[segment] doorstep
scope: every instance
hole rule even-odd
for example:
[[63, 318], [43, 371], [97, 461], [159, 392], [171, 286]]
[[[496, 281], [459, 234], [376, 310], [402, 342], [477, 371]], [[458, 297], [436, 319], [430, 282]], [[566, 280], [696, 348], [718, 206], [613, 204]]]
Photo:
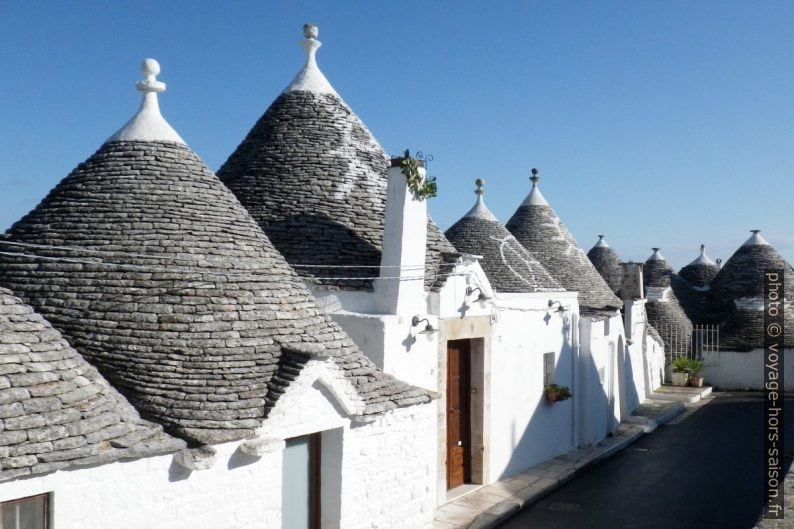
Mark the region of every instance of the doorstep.
[[[433, 529], [488, 529], [494, 527], [522, 509], [534, 503], [563, 485], [594, 464], [625, 448], [649, 431], [673, 418], [685, 409], [681, 398], [673, 399], [657, 398], [638, 407], [628, 420], [620, 424], [612, 437], [605, 439], [596, 445], [584, 447], [556, 457], [504, 480], [492, 484], [479, 486], [438, 507], [435, 511]], [[707, 388], [685, 388], [691, 390], [702, 390]]]
[[437, 508], [435, 512], [433, 529], [483, 529], [492, 527], [525, 506], [535, 502], [570, 480], [577, 474], [596, 462], [609, 456], [624, 448], [643, 435], [643, 430], [639, 426], [621, 423], [612, 438], [606, 439], [597, 445], [582, 448], [559, 456], [504, 480], [488, 485], [484, 485]]
[[701, 388], [684, 386], [663, 385], [653, 392], [651, 399], [679, 400], [686, 403], [694, 403], [711, 394], [712, 390], [710, 386], [699, 387]]

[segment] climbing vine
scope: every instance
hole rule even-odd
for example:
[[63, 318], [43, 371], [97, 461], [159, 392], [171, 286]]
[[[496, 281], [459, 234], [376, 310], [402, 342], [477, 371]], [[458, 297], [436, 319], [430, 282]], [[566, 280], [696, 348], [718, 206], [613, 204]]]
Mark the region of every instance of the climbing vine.
[[436, 178], [432, 176], [428, 176], [423, 179], [418, 170], [419, 164], [417, 159], [411, 157], [408, 149], [406, 149], [401, 159], [400, 164], [402, 174], [406, 177], [408, 187], [415, 199], [420, 200], [424, 198], [431, 198], [437, 196], [437, 189]]

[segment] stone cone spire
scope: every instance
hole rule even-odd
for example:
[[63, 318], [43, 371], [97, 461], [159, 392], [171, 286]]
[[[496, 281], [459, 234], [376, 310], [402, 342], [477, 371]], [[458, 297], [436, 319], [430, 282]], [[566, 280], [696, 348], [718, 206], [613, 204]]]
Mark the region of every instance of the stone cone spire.
[[329, 358], [338, 365], [358, 395], [361, 420], [374, 413], [430, 399], [426, 394], [378, 371], [322, 309], [237, 199], [184, 143], [160, 139], [118, 139], [114, 137], [60, 182], [35, 209], [12, 226], [3, 242], [5, 251], [18, 254], [0, 256], [0, 282], [29, 301], [148, 418], [165, 426], [168, 431], [196, 443], [216, 443], [252, 436], [285, 388], [284, 372], [292, 373], [311, 358]]
[[603, 235], [598, 235], [599, 239], [587, 254], [588, 257], [596, 269], [609, 286], [612, 291], [617, 295], [620, 291], [622, 285], [623, 271], [621, 262], [616, 252], [605, 240]]
[[[291, 84], [276, 99], [218, 171], [218, 176], [235, 194], [267, 234], [274, 245], [292, 264], [308, 265], [296, 268], [306, 279], [334, 288], [357, 290], [373, 288], [370, 277], [378, 275], [383, 242], [387, 177], [389, 157], [367, 128], [327, 82], [316, 63], [316, 52], [319, 47], [316, 27], [309, 25], [302, 45], [307, 52], [307, 62]], [[441, 261], [440, 253], [455, 251], [435, 224], [428, 218], [426, 287], [432, 287]], [[334, 276], [362, 278], [334, 280]], [[338, 270], [330, 265], [343, 265]]]
[[622, 301], [616, 296], [577, 243], [574, 238], [540, 192], [539, 185], [539, 171], [532, 169], [532, 190], [505, 226], [525, 248], [543, 264], [546, 269], [566, 290], [580, 292], [579, 302], [581, 307], [598, 310], [605, 309], [611, 310], [622, 306]]
[[492, 287], [499, 292], [525, 292], [558, 291], [564, 290], [536, 258], [520, 244], [486, 207], [484, 201], [484, 180], [478, 178], [476, 191], [477, 199], [473, 208], [444, 233], [447, 238], [458, 251], [482, 256], [480, 263]]

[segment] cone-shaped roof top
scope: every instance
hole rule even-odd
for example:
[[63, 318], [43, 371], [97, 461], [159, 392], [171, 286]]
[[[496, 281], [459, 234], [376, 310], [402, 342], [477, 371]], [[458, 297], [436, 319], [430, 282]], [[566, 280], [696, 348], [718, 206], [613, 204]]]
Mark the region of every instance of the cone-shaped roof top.
[[[389, 157], [367, 128], [333, 89], [316, 64], [315, 54], [319, 46], [316, 26], [307, 26], [302, 44], [307, 54], [306, 64], [286, 90], [274, 101], [219, 170], [217, 175], [237, 196], [266, 233], [276, 248], [294, 265], [309, 265], [296, 268], [300, 274], [309, 277], [370, 277], [378, 275], [383, 239], [388, 162]], [[455, 251], [435, 224], [428, 217], [427, 286], [431, 283], [441, 259], [440, 253]], [[318, 279], [321, 283], [345, 289], [371, 288], [371, 280], [338, 280]], [[330, 265], [345, 265], [344, 269], [327, 268]]]
[[587, 254], [593, 265], [615, 294], [618, 294], [622, 285], [623, 272], [621, 262], [617, 254], [614, 249], [610, 247], [604, 239], [604, 235], [598, 235], [599, 239]]
[[340, 366], [360, 397], [364, 415], [428, 400], [428, 395], [378, 371], [333, 321], [316, 305], [308, 290], [235, 197], [187, 146], [179, 141], [130, 139], [109, 141], [57, 185], [36, 208], [11, 227], [1, 244], [7, 255], [0, 256], [0, 281], [29, 301], [147, 417], [165, 425], [169, 431], [198, 442], [219, 442], [251, 435], [283, 390], [283, 378], [276, 374], [310, 358], [327, 357]]
[[694, 260], [679, 271], [679, 275], [693, 285], [700, 288], [708, 286], [717, 274], [718, 270], [715, 263], [706, 255], [705, 245], [701, 245], [700, 250], [700, 255]]
[[[648, 320], [659, 332], [668, 350], [677, 350], [681, 343], [691, 335], [692, 329], [692, 322], [680, 302], [676, 291], [681, 289], [671, 288], [681, 280], [674, 273], [672, 268], [660, 251], [660, 248], [653, 248], [653, 254], [646, 260], [643, 270], [643, 280], [649, 300], [646, 305], [646, 309]], [[663, 294], [653, 294], [648, 292], [647, 288], [658, 288], [665, 290]], [[655, 298], [662, 295], [662, 299]]]
[[667, 292], [665, 301], [655, 300], [650, 300], [645, 304], [648, 322], [658, 330], [667, 349], [674, 351], [691, 336], [693, 325], [680, 303], [673, 290]]
[[0, 363], [3, 367], [0, 383], [0, 398], [2, 402], [2, 434], [3, 465], [0, 481], [62, 469], [133, 457], [140, 457], [173, 451], [184, 447], [185, 443], [164, 433], [162, 427], [141, 419], [136, 410], [115, 390], [63, 338], [49, 323], [5, 289], [0, 288]]
[[477, 201], [472, 209], [445, 232], [446, 237], [458, 251], [482, 256], [480, 263], [491, 285], [496, 291], [516, 293], [527, 292], [558, 291], [564, 290], [559, 284], [531, 254], [503, 227], [485, 205], [483, 198], [484, 180], [477, 179]]
[[786, 271], [785, 283], [786, 297], [789, 298], [794, 290], [794, 273], [789, 263], [759, 234], [759, 230], [752, 230], [752, 235], [725, 263], [714, 278], [712, 288], [721, 299], [736, 299], [763, 296], [764, 270], [781, 269]]
[[617, 298], [570, 233], [539, 191], [537, 171], [533, 169], [532, 190], [505, 226], [525, 248], [542, 263], [548, 272], [567, 290], [579, 292], [580, 306], [594, 309], [622, 306], [622, 302]]
[[665, 287], [670, 286], [670, 277], [673, 272], [672, 268], [665, 258], [660, 252], [660, 248], [653, 248], [653, 253], [646, 261], [643, 270], [643, 280], [646, 287]]

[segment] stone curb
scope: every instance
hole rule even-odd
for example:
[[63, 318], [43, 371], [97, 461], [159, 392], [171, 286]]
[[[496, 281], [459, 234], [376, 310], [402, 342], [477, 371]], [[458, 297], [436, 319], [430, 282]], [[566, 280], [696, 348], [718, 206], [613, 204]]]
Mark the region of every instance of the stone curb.
[[[597, 455], [575, 466], [571, 472], [540, 489], [530, 486], [518, 492], [511, 498], [505, 500], [493, 506], [476, 516], [472, 522], [465, 526], [466, 529], [491, 529], [561, 487], [592, 466], [626, 448], [647, 433], [641, 425], [631, 424], [637, 428], [619, 442], [607, 447]], [[683, 404], [674, 408], [649, 422], [654, 422], [657, 426], [666, 423], [679, 415], [686, 409]]]

